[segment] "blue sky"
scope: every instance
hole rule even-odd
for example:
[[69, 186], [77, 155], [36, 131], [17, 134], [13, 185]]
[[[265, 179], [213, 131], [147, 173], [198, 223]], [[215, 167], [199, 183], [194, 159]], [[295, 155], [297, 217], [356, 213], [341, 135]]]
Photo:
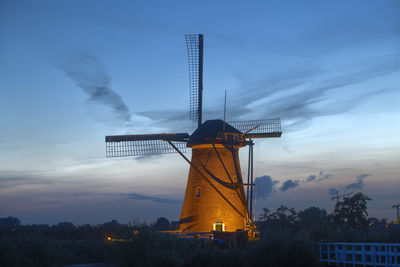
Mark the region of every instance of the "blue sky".
[[[249, 3], [226, 1], [58, 1], [1, 1], [0, 6], [0, 115], [0, 217], [17, 216], [25, 223], [56, 223], [64, 220], [79, 223], [98, 223], [113, 219], [123, 222], [138, 220], [152, 221], [161, 216], [178, 220], [189, 167], [178, 155], [143, 158], [105, 159], [104, 136], [124, 133], [192, 132], [195, 126], [189, 120], [188, 68], [184, 34], [201, 33], [205, 34], [204, 91], [204, 119], [222, 118], [224, 91], [228, 91], [227, 120], [245, 120], [281, 117], [284, 132], [282, 138], [257, 141], [255, 149], [255, 173], [259, 180], [259, 193], [256, 204], [257, 212], [266, 207], [273, 209], [282, 204], [300, 209], [316, 205], [331, 211], [334, 203], [329, 192], [362, 192], [370, 195], [369, 211], [371, 216], [393, 219], [396, 212], [390, 207], [400, 201], [399, 165], [400, 153], [400, 90], [400, 1], [253, 1]], [[104, 97], [96, 97], [91, 90], [98, 85], [106, 89]], [[247, 149], [241, 152], [243, 173], [247, 171]]]

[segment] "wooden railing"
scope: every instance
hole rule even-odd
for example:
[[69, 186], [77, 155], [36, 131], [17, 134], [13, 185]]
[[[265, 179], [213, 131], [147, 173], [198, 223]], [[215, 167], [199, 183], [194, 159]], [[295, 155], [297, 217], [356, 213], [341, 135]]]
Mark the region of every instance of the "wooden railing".
[[400, 266], [400, 243], [316, 243], [319, 251], [319, 259], [321, 262], [325, 262], [329, 265], [344, 266], [389, 266]]
[[177, 232], [176, 235], [180, 238], [189, 238], [206, 239], [213, 239], [213, 233], [211, 232]]

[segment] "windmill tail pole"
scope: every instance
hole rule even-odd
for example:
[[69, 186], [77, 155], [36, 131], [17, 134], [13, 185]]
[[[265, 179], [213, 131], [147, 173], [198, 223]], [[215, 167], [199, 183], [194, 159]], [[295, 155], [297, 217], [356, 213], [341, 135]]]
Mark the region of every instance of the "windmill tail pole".
[[226, 118], [226, 103], [227, 91], [225, 90], [224, 105], [224, 121], [223, 128], [223, 132], [225, 132]]
[[[253, 184], [253, 143], [251, 143], [249, 147], [250, 153], [250, 183]], [[253, 186], [251, 186], [250, 191], [250, 208], [249, 206], [250, 213], [250, 217], [252, 220], [253, 216]], [[250, 140], [251, 142], [251, 139]]]

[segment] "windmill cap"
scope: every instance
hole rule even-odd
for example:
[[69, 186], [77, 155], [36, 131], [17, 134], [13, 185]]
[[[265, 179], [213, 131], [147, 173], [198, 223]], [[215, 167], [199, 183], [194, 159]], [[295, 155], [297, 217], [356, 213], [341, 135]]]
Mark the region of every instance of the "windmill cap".
[[[203, 143], [207, 143], [207, 140], [215, 140], [217, 137], [219, 132], [223, 132], [242, 134], [241, 132], [227, 123], [223, 121], [218, 119], [219, 120], [208, 120], [204, 122], [201, 126], [194, 131], [190, 138], [189, 144]], [[225, 125], [225, 130], [224, 127], [224, 123]]]

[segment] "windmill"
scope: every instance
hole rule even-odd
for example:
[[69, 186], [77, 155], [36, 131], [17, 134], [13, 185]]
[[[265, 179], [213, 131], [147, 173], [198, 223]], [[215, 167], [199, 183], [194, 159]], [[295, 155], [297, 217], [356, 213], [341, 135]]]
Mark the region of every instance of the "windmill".
[[[280, 137], [282, 133], [280, 119], [254, 120], [226, 122], [221, 119], [202, 121], [203, 64], [203, 34], [186, 35], [186, 41], [189, 64], [190, 118], [193, 122], [197, 122], [197, 129], [190, 135], [186, 133], [171, 133], [105, 136], [107, 157], [120, 157], [178, 153], [190, 166], [185, 195], [180, 217], [178, 230], [185, 232], [197, 232], [251, 230], [255, 228], [252, 222], [253, 178], [253, 138], [267, 138]], [[249, 145], [249, 154], [247, 183], [244, 183], [240, 167], [238, 150]], [[184, 154], [187, 148], [192, 149], [192, 157], [190, 161]]]

